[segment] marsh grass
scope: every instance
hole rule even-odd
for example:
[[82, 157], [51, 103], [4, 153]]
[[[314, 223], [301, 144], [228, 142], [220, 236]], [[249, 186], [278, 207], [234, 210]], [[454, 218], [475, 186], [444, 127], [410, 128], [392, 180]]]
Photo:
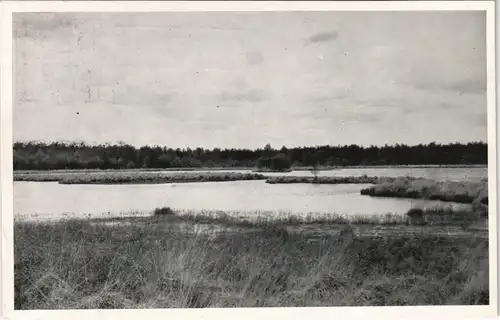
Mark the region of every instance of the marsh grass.
[[459, 226], [466, 229], [468, 227], [479, 222], [485, 222], [487, 218], [483, 215], [482, 211], [478, 211], [473, 208], [469, 209], [462, 209], [454, 210], [448, 207], [436, 207], [432, 208], [423, 209], [419, 208], [412, 208], [406, 212], [406, 218], [407, 216], [406, 222], [411, 225], [436, 225], [455, 226]]
[[152, 217], [144, 223], [105, 225], [86, 220], [72, 220], [53, 222], [15, 222], [15, 309], [144, 308], [251, 307], [404, 305], [481, 304], [488, 304], [488, 243], [486, 239], [472, 238], [446, 239], [432, 236], [392, 237], [381, 239], [357, 239], [348, 232], [339, 237], [324, 237], [314, 242], [308, 242], [304, 236], [289, 235], [285, 237], [271, 229], [256, 230], [252, 233], [228, 233], [215, 237], [183, 234], [175, 225], [163, 222], [162, 217]]
[[195, 172], [218, 171], [240, 171], [244, 170], [247, 171], [254, 170], [254, 167], [188, 167], [177, 167], [173, 168], [139, 168], [117, 169], [86, 169], [82, 168], [78, 169], [65, 169], [43, 170], [42, 169], [36, 170], [15, 170], [14, 173], [17, 174], [36, 174], [40, 173], [55, 174], [60, 174], [67, 173], [65, 174], [83, 173], [105, 173], [128, 172]]
[[283, 169], [283, 170], [267, 168], [260, 168], [252, 170], [252, 172], [263, 173], [288, 173], [293, 171], [293, 169]]
[[[271, 177], [267, 178], [266, 183], [273, 184], [282, 184], [303, 183], [326, 184], [375, 184], [385, 182], [390, 182], [396, 180], [396, 178], [388, 177], [379, 177], [363, 175], [361, 176], [331, 176], [325, 177], [317, 176], [319, 177], [296, 176], [279, 176]], [[407, 179], [412, 179], [414, 178], [407, 177]]]
[[36, 181], [40, 182], [57, 181], [61, 184], [125, 184], [132, 183], [136, 184], [143, 183], [172, 183], [195, 182], [217, 182], [247, 180], [265, 180], [266, 176], [255, 173], [221, 172], [184, 172], [180, 173], [174, 172], [123, 171], [106, 171], [102, 172], [75, 172], [71, 173], [67, 172], [54, 172], [20, 173], [14, 174], [14, 181]]
[[[327, 177], [312, 177], [290, 176], [277, 176], [269, 177], [255, 172], [274, 172], [271, 170], [254, 171], [253, 173], [227, 172], [205, 172], [195, 171], [178, 173], [173, 170], [161, 172], [159, 171], [152, 172], [148, 171], [126, 170], [80, 171], [69, 171], [59, 170], [57, 171], [44, 171], [18, 172], [14, 173], [14, 181], [23, 181], [50, 182], [57, 181], [62, 184], [104, 184], [139, 183], [162, 183], [185, 182], [233, 181], [244, 180], [266, 180], [266, 183], [273, 184], [307, 183], [324, 184], [374, 184], [393, 181], [397, 178], [389, 177], [373, 177], [365, 175], [361, 176]], [[415, 179], [410, 177], [405, 177], [405, 179]]]
[[56, 182], [68, 176], [69, 173], [48, 173], [44, 172], [28, 173], [18, 173], [14, 172], [13, 177], [13, 181], [21, 181], [44, 182]]
[[[407, 224], [407, 218], [403, 215], [393, 214], [389, 213], [382, 215], [347, 214], [329, 213], [319, 213], [311, 212], [300, 215], [288, 212], [279, 212], [281, 213], [260, 211], [254, 212], [239, 212], [217, 211], [204, 210], [200, 211], [182, 210], [175, 210], [175, 218], [181, 220], [196, 223], [214, 223], [235, 226], [261, 228], [268, 228], [276, 226], [294, 226], [307, 224], [330, 225], [359, 224], [386, 225]], [[155, 210], [161, 210], [161, 208], [156, 208]]]
[[392, 181], [386, 181], [361, 190], [361, 194], [379, 197], [392, 197], [415, 198], [456, 202], [465, 203], [473, 203], [476, 198], [485, 199], [487, 204], [488, 190], [487, 179], [480, 182], [465, 182], [443, 181], [437, 181], [420, 178], [416, 179], [398, 178]]
[[299, 214], [288, 212], [267, 212], [263, 211], [247, 212], [216, 211], [206, 210], [197, 211], [189, 210], [177, 210], [169, 208], [157, 208], [153, 211], [153, 215], [169, 215], [171, 220], [184, 221], [194, 223], [216, 224], [235, 227], [245, 227], [266, 229], [278, 227], [313, 225], [335, 226], [344, 225], [372, 225], [376, 226], [419, 225], [454, 226], [466, 227], [474, 223], [484, 221], [486, 217], [474, 209], [454, 209], [449, 206], [442, 205], [423, 209], [417, 207], [409, 209], [406, 214], [395, 214], [391, 213], [381, 214], [355, 214], [321, 213], [311, 212], [303, 214]]

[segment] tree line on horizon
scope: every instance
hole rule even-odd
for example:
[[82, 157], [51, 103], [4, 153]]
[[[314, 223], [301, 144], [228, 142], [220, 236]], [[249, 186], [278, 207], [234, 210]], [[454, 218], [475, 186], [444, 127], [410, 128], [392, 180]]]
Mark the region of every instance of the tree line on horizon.
[[37, 142], [15, 142], [13, 148], [13, 158], [14, 170], [94, 169], [173, 168], [228, 167], [254, 167], [280, 169], [302, 166], [344, 166], [367, 165], [454, 165], [487, 164], [487, 143], [480, 142], [440, 144], [432, 143], [409, 146], [402, 144], [364, 147], [356, 145], [303, 147], [288, 148], [284, 146], [279, 149], [272, 148], [268, 143], [264, 148], [254, 149], [236, 149], [172, 148], [156, 146], [144, 146], [139, 148], [126, 144], [115, 144], [89, 145], [82, 143], [55, 142], [51, 143]]

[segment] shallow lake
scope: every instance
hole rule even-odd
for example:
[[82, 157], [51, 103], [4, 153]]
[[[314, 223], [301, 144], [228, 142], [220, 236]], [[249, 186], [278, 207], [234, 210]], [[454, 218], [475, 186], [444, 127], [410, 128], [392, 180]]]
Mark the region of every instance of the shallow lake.
[[[14, 213], [25, 218], [44, 219], [55, 219], [63, 217], [102, 216], [114, 216], [136, 212], [148, 214], [157, 207], [167, 206], [177, 209], [200, 211], [205, 210], [238, 212], [252, 215], [269, 212], [280, 213], [305, 214], [309, 212], [347, 214], [367, 214], [404, 213], [412, 207], [431, 207], [444, 204], [456, 208], [468, 206], [459, 204], [420, 200], [388, 198], [376, 198], [360, 195], [360, 190], [369, 185], [353, 184], [330, 185], [296, 184], [267, 184], [263, 181], [235, 181], [231, 182], [220, 182], [124, 185], [62, 185], [55, 182], [14, 182]], [[428, 178], [450, 180], [476, 180], [486, 176], [486, 168], [406, 169], [347, 169], [322, 172], [322, 175], [336, 175], [340, 176], [357, 175], [399, 176], [403, 175], [422, 176]], [[310, 174], [307, 170], [289, 173], [289, 175]]]

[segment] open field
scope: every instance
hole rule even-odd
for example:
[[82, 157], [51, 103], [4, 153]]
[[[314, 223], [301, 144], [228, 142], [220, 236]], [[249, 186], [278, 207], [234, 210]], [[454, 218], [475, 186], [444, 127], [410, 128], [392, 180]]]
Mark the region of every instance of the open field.
[[353, 229], [365, 226], [365, 232], [377, 225], [347, 224], [337, 228], [330, 226], [329, 230], [341, 230], [336, 233], [324, 233], [314, 237], [305, 232], [296, 233], [277, 228], [276, 224], [262, 224], [258, 227], [248, 225], [242, 230], [215, 234], [185, 231], [202, 225], [199, 221], [194, 224], [186, 219], [180, 223], [168, 214], [115, 223], [87, 220], [73, 220], [54, 222], [15, 222], [15, 261], [16, 309], [85, 308], [240, 307], [293, 306], [435, 305], [448, 304], [488, 304], [488, 237], [444, 237], [429, 233], [396, 233], [383, 237], [357, 237]]

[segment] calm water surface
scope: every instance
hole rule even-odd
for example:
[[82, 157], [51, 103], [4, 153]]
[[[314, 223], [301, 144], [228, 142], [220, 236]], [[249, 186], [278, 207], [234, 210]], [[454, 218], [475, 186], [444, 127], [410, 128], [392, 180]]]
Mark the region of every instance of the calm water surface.
[[[178, 209], [201, 211], [202, 210], [219, 210], [239, 212], [246, 212], [251, 215], [268, 211], [297, 214], [305, 214], [311, 212], [349, 214], [370, 214], [403, 213], [414, 206], [429, 207], [444, 204], [438, 201], [386, 198], [375, 198], [360, 195], [360, 190], [369, 185], [353, 184], [331, 185], [295, 184], [267, 184], [263, 181], [236, 181], [232, 182], [215, 182], [168, 184], [112, 185], [62, 185], [55, 182], [14, 182], [14, 212], [18, 217], [38, 219], [55, 219], [63, 217], [102, 216], [103, 214], [114, 216], [135, 211], [148, 214], [157, 207], [167, 206]], [[453, 173], [454, 180], [481, 179], [481, 171], [475, 168], [469, 172], [458, 171], [454, 169], [448, 171]], [[343, 170], [322, 172], [323, 175], [336, 175], [343, 176], [369, 173], [364, 169], [345, 169]], [[372, 175], [389, 175], [393, 169], [377, 169], [375, 173], [371, 169]], [[426, 170], [428, 176], [445, 176], [441, 168], [433, 173]], [[293, 175], [310, 173], [306, 171], [296, 171], [288, 174]], [[447, 203], [446, 205], [457, 208], [465, 205]], [[414, 174], [421, 169], [412, 169]], [[396, 176], [403, 175], [397, 170]]]

